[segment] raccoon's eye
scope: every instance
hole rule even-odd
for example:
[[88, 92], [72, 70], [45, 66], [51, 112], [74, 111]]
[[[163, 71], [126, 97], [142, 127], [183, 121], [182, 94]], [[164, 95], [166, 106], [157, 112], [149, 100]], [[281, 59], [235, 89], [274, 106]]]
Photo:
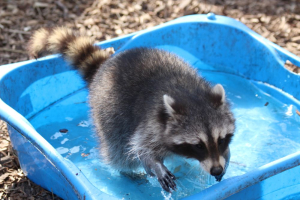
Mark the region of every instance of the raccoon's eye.
[[197, 148], [202, 150], [204, 147], [202, 144], [199, 144], [195, 145]]
[[218, 145], [221, 145], [225, 143], [225, 138], [221, 138], [223, 139], [219, 138], [218, 143]]
[[230, 134], [230, 133], [226, 135], [225, 138], [219, 138], [218, 141], [218, 145], [220, 146], [222, 145], [225, 146], [223, 145], [227, 146], [231, 141], [233, 134]]

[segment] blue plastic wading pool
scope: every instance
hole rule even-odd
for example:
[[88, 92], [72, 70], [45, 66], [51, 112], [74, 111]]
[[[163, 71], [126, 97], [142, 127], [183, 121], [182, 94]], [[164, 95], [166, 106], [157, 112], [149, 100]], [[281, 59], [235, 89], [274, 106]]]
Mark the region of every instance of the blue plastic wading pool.
[[65, 199], [225, 199], [300, 199], [300, 117], [295, 111], [300, 109], [300, 76], [287, 70], [284, 65], [287, 60], [300, 67], [300, 59], [294, 55], [265, 39], [239, 22], [230, 18], [209, 14], [186, 16], [153, 28], [99, 43], [102, 48], [113, 47], [117, 52], [136, 47], [152, 47], [164, 49], [177, 54], [199, 70], [199, 74], [214, 84], [220, 83], [224, 86], [227, 97], [232, 105], [232, 110], [237, 120], [237, 128], [231, 146], [231, 161], [224, 179], [219, 183], [200, 169], [199, 163], [193, 160], [174, 157], [168, 159], [165, 164], [177, 178], [178, 191], [168, 194], [164, 192], [155, 178], [149, 178], [141, 168], [132, 174], [121, 173], [102, 163], [98, 151], [99, 145], [89, 115], [89, 107], [87, 103], [87, 89], [79, 74], [57, 55], [24, 62], [1, 66], [0, 71], [0, 117], [7, 122], [12, 143], [24, 172], [32, 181]]

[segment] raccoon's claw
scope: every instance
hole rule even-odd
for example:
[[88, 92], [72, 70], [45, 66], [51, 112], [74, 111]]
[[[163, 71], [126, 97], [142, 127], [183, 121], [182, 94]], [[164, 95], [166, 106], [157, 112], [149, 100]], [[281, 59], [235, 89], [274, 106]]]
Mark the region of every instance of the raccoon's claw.
[[170, 193], [171, 193], [171, 190], [169, 189], [176, 190], [176, 183], [174, 182], [175, 178], [175, 177], [164, 165], [160, 163], [156, 163], [155, 167], [154, 168], [155, 173], [160, 184], [164, 190]]
[[167, 171], [168, 175], [174, 180], [176, 180], [176, 177], [169, 171]]
[[161, 178], [158, 178], [158, 180], [163, 189], [168, 192], [171, 193], [171, 192], [170, 188], [175, 191], [177, 189], [176, 185], [174, 181], [175, 180], [175, 176], [173, 175], [169, 172], [166, 174], [165, 175], [165, 176]]
[[176, 190], [176, 185], [174, 181], [175, 180], [176, 180], [175, 176], [163, 165], [162, 161], [157, 161], [156, 159], [152, 159], [144, 156], [145, 157], [140, 157], [141, 160], [145, 170], [150, 176], [155, 174], [162, 188], [166, 191], [170, 193], [172, 191], [169, 189]]
[[159, 182], [164, 190], [170, 193], [171, 193], [170, 188], [174, 191], [177, 189], [176, 185], [177, 184], [173, 181], [176, 180], [175, 176], [166, 168], [165, 167], [165, 172], [162, 177], [157, 177]]
[[166, 182], [162, 179], [158, 179], [159, 182], [162, 188], [166, 191], [170, 193], [171, 193], [170, 189]]

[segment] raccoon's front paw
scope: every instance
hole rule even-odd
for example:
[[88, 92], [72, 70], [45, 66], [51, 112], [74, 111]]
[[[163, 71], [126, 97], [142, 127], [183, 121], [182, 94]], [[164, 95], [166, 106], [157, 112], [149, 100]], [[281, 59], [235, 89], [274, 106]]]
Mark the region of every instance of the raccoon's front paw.
[[174, 182], [176, 178], [175, 177], [164, 165], [160, 163], [156, 163], [156, 165], [154, 169], [155, 173], [160, 184], [165, 191], [170, 192], [171, 192], [170, 187], [172, 190], [176, 190], [176, 186], [175, 182]]
[[176, 185], [177, 184], [173, 181], [177, 179], [175, 177], [170, 171], [166, 170], [166, 172], [163, 176], [157, 177], [160, 184], [164, 190], [170, 193], [171, 193], [170, 187], [172, 190], [176, 190], [177, 189]]
[[165, 191], [170, 192], [172, 191], [170, 189], [176, 190], [176, 185], [174, 181], [175, 180], [175, 176], [163, 165], [162, 161], [156, 161], [158, 160], [147, 156], [141, 156], [140, 158], [144, 167], [145, 171], [151, 176], [155, 174], [161, 186]]

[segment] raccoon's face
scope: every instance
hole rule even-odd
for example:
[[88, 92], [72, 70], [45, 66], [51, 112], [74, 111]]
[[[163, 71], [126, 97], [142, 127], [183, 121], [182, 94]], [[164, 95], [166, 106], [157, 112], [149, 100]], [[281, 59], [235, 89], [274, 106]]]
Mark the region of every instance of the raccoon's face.
[[196, 159], [200, 162], [203, 169], [220, 180], [224, 174], [228, 165], [230, 156], [229, 144], [231, 141], [235, 128], [235, 121], [233, 115], [230, 111], [228, 105], [225, 101], [225, 93], [223, 87], [220, 85], [216, 85], [208, 95], [210, 97], [200, 100], [190, 99], [187, 101], [178, 100], [167, 95], [164, 95], [164, 105], [169, 117], [166, 122], [165, 135], [165, 140], [170, 151], [183, 156]]

